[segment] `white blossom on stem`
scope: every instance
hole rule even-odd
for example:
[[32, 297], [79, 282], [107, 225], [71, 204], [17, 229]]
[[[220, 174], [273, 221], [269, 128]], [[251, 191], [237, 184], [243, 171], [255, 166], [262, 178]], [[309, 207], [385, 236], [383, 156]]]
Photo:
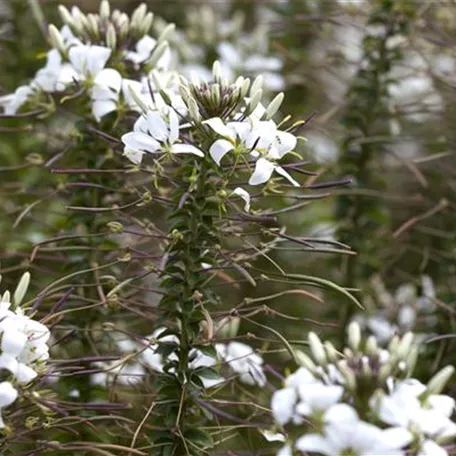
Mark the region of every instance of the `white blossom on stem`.
[[195, 146], [178, 142], [179, 136], [179, 120], [175, 111], [171, 107], [166, 111], [150, 111], [140, 117], [136, 122], [132, 132], [127, 133], [121, 137], [125, 146], [124, 153], [133, 163], [138, 164], [141, 162], [144, 153], [154, 153], [167, 152], [173, 154], [187, 153], [203, 157], [204, 153]]

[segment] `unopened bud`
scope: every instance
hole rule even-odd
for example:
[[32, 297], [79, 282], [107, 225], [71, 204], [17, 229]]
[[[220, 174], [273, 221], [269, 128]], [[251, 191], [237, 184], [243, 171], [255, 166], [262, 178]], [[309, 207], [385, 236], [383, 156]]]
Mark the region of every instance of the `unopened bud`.
[[431, 378], [427, 385], [426, 391], [426, 395], [439, 394], [443, 390], [450, 378], [453, 374], [456, 369], [452, 366], [446, 366]]
[[116, 31], [113, 24], [111, 23], [110, 23], [107, 29], [106, 36], [106, 45], [111, 49], [115, 49], [116, 47], [117, 42]]
[[27, 291], [30, 281], [30, 277], [31, 277], [29, 272], [25, 272], [22, 276], [16, 289], [14, 293], [14, 301], [13, 301], [16, 306], [20, 305]]
[[406, 359], [411, 348], [413, 342], [414, 336], [412, 332], [408, 332], [403, 336], [398, 345], [396, 353], [398, 358], [401, 359]]
[[190, 116], [194, 122], [199, 123], [200, 123], [202, 119], [198, 106], [196, 102], [192, 97], [188, 101], [188, 109]]
[[160, 35], [158, 39], [158, 44], [160, 44], [167, 41], [171, 38], [174, 33], [176, 26], [175, 28], [175, 24], [171, 23], [172, 24], [168, 24]]
[[51, 45], [55, 48], [61, 53], [65, 53], [65, 46], [63, 38], [59, 30], [52, 24], [50, 25], [49, 26], [49, 38]]
[[251, 86], [250, 92], [252, 98], [257, 91], [262, 89], [263, 87], [263, 76], [260, 75], [256, 77]]
[[365, 350], [368, 355], [372, 355], [376, 354], [378, 350], [378, 346], [376, 338], [374, 336], [370, 336], [367, 338]]
[[240, 92], [241, 98], [244, 98], [247, 94], [249, 91], [251, 82], [249, 78], [246, 78], [243, 82], [241, 88], [240, 87]]
[[309, 332], [308, 336], [308, 340], [312, 354], [315, 359], [321, 366], [325, 366], [327, 363], [327, 359], [325, 351], [322, 343], [318, 336], [313, 332]]
[[356, 379], [355, 375], [351, 369], [343, 362], [339, 362], [338, 366], [337, 366], [339, 370], [345, 379], [347, 388], [352, 392], [356, 391]]
[[262, 97], [263, 93], [264, 92], [260, 89], [253, 93], [253, 94], [246, 109], [246, 113], [247, 117], [249, 115], [255, 110], [259, 103]]
[[144, 63], [152, 70], [159, 60], [163, 55], [168, 48], [169, 46], [167, 42], [165, 41], [156, 46], [153, 51], [151, 56], [148, 61]]
[[89, 14], [87, 15], [88, 27], [89, 31], [94, 37], [99, 38], [100, 38], [100, 33], [98, 19], [94, 14]]
[[268, 120], [272, 118], [277, 112], [279, 110], [282, 103], [284, 99], [284, 94], [285, 93], [281, 92], [274, 98], [268, 106], [266, 110], [266, 120]]
[[212, 69], [212, 73], [214, 81], [219, 82], [222, 78], [222, 71], [220, 63], [217, 59], [213, 64]]
[[105, 20], [110, 18], [110, 5], [108, 0], [102, 0], [100, 4], [100, 6], [99, 13], [101, 18]]
[[299, 364], [304, 367], [306, 368], [313, 373], [315, 373], [317, 368], [317, 367], [310, 357], [308, 355], [301, 351], [295, 350], [295, 354]]
[[147, 14], [142, 22], [140, 32], [144, 35], [148, 33], [152, 25], [153, 20], [154, 16], [152, 12], [147, 13]]
[[339, 354], [332, 343], [328, 341], [325, 341], [323, 345], [326, 351], [327, 356], [330, 361], [334, 363], [338, 361], [340, 358]]
[[144, 2], [136, 8], [132, 14], [131, 19], [131, 26], [139, 30], [141, 26], [141, 24], [145, 17], [147, 10], [147, 6]]
[[63, 22], [68, 25], [73, 27], [74, 23], [73, 17], [67, 8], [63, 5], [59, 5], [58, 8], [59, 13]]
[[348, 345], [351, 347], [354, 352], [358, 352], [360, 343], [361, 341], [361, 330], [359, 324], [356, 322], [351, 322], [348, 327]]

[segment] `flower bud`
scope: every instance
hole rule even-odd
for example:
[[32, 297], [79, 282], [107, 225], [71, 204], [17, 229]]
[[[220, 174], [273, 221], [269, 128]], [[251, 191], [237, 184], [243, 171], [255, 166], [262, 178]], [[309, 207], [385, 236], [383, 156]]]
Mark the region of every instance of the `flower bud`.
[[365, 349], [366, 353], [371, 356], [376, 354], [378, 350], [378, 346], [376, 338], [373, 336], [369, 336], [367, 339]]
[[266, 120], [270, 120], [277, 112], [279, 110], [282, 103], [284, 99], [284, 94], [285, 93], [281, 92], [274, 98], [268, 106], [266, 110]]
[[58, 29], [52, 24], [50, 25], [49, 26], [49, 39], [51, 43], [51, 45], [55, 48], [61, 53], [65, 53], [65, 46], [63, 38]]
[[309, 332], [308, 336], [308, 340], [312, 354], [315, 359], [321, 366], [325, 366], [327, 363], [327, 359], [325, 351], [322, 343], [318, 336], [313, 332]]
[[151, 69], [156, 65], [159, 60], [163, 55], [168, 48], [169, 47], [168, 42], [165, 41], [156, 46], [153, 51], [151, 56], [148, 61], [145, 62], [145, 65]]
[[111, 23], [110, 23], [107, 29], [106, 36], [106, 45], [111, 49], [115, 49], [116, 47], [117, 42], [116, 31], [113, 24]]
[[145, 35], [150, 32], [149, 31], [151, 27], [153, 20], [154, 16], [152, 12], [147, 13], [147, 14], [142, 22], [140, 32], [141, 34]]
[[325, 341], [323, 345], [324, 345], [328, 359], [332, 362], [337, 362], [340, 358], [339, 354], [332, 343], [328, 341]]
[[68, 25], [70, 26], [74, 26], [74, 21], [73, 17], [67, 8], [63, 5], [59, 5], [58, 8], [59, 13], [63, 22]]
[[97, 38], [100, 38], [100, 33], [98, 19], [94, 14], [88, 14], [87, 17], [88, 25], [88, 29], [91, 35], [92, 35]]
[[348, 327], [348, 344], [352, 349], [355, 353], [359, 350], [359, 346], [361, 341], [361, 332], [359, 324], [356, 322], [351, 322]]
[[402, 338], [399, 343], [397, 347], [396, 353], [399, 359], [406, 359], [409, 352], [411, 348], [413, 342], [414, 336], [412, 332], [407, 332]]
[[426, 395], [439, 394], [443, 390], [451, 376], [452, 376], [455, 370], [454, 366], [446, 366], [431, 378], [427, 385], [426, 391]]
[[250, 93], [252, 98], [257, 91], [262, 89], [263, 87], [263, 76], [260, 75], [256, 77], [251, 86]]
[[168, 24], [160, 35], [158, 39], [157, 45], [167, 41], [171, 38], [174, 33], [176, 26], [175, 28], [175, 24], [171, 23], [172, 24]]
[[240, 94], [242, 99], [243, 98], [247, 95], [247, 94], [249, 90], [251, 82], [249, 78], [247, 78], [243, 81], [240, 91], [241, 90]]
[[218, 82], [219, 81], [222, 79], [222, 71], [220, 63], [217, 59], [216, 61], [214, 61], [212, 68], [212, 74], [214, 81]]
[[301, 351], [297, 350], [295, 350], [295, 354], [299, 364], [306, 368], [313, 373], [317, 372], [316, 371], [316, 366], [312, 360], [308, 355]]
[[109, 229], [112, 233], [120, 234], [123, 233], [124, 229], [124, 227], [122, 223], [116, 221], [112, 221], [107, 224], [107, 225]]
[[108, 0], [102, 0], [100, 4], [99, 14], [101, 18], [105, 20], [109, 19], [110, 15], [110, 5]]
[[199, 123], [203, 120], [202, 119], [198, 106], [196, 102], [192, 97], [188, 101], [188, 108], [190, 116], [193, 120], [194, 122]]
[[142, 23], [145, 18], [147, 11], [147, 6], [144, 2], [136, 8], [132, 14], [131, 19], [131, 27], [135, 29], [140, 30]]
[[16, 306], [20, 305], [27, 291], [30, 281], [30, 274], [31, 273], [27, 272], [22, 275], [22, 276], [16, 289], [14, 293], [14, 301], [13, 301]]
[[249, 115], [255, 110], [259, 103], [262, 97], [263, 93], [264, 92], [260, 89], [253, 93], [253, 94], [246, 109], [245, 115], [246, 113], [247, 117]]
[[338, 366], [337, 366], [339, 370], [345, 379], [346, 380], [346, 384], [348, 389], [353, 392], [356, 391], [356, 379], [355, 375], [351, 369], [347, 366], [345, 362], [339, 362]]

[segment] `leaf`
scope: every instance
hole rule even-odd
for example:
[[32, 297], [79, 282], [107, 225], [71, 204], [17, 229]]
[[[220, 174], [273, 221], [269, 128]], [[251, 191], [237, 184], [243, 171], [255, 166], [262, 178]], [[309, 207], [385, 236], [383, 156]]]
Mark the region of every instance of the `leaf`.
[[307, 282], [317, 284], [336, 291], [343, 294], [345, 296], [351, 301], [355, 304], [361, 309], [364, 310], [364, 308], [355, 296], [342, 287], [328, 280], [322, 278], [305, 275], [299, 274], [287, 274], [286, 277], [293, 279], [306, 280]]

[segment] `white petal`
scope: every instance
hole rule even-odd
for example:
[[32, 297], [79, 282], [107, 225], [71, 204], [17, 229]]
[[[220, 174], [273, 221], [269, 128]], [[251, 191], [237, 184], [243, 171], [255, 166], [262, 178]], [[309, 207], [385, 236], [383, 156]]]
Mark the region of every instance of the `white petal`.
[[293, 135], [291, 133], [287, 132], [278, 131], [276, 138], [276, 146], [279, 152], [280, 159], [286, 154], [291, 151], [296, 147], [297, 142], [297, 138]]
[[183, 153], [196, 155], [200, 157], [204, 157], [204, 153], [199, 149], [192, 145], [186, 144], [177, 144], [177, 143], [172, 145], [171, 150], [172, 153]]
[[234, 189], [233, 194], [235, 194], [239, 196], [243, 199], [245, 203], [244, 209], [247, 213], [250, 209], [250, 194], [245, 190], [240, 187], [238, 187]]
[[12, 404], [16, 399], [18, 395], [17, 391], [16, 390], [10, 382], [5, 381], [0, 383], [0, 408], [2, 407], [6, 407]]
[[220, 139], [216, 141], [215, 141], [210, 148], [209, 152], [212, 158], [217, 165], [220, 165], [220, 162], [225, 155], [229, 152], [234, 149], [234, 147], [232, 143], [224, 139]]
[[281, 426], [289, 422], [294, 413], [294, 409], [297, 399], [297, 394], [295, 388], [285, 388], [275, 392], [272, 397], [271, 404], [272, 412], [275, 419]]
[[321, 435], [315, 434], [308, 434], [298, 439], [296, 443], [296, 448], [304, 452], [315, 452], [323, 454], [329, 456], [339, 456], [339, 453], [335, 453], [332, 447]]
[[126, 148], [140, 151], [153, 153], [157, 152], [160, 148], [160, 144], [156, 140], [150, 136], [140, 132], [130, 132], [123, 135], [121, 139], [124, 144], [125, 144]]
[[431, 440], [426, 440], [421, 447], [419, 452], [416, 456], [448, 456], [448, 452], [443, 448], [435, 442]]
[[142, 158], [144, 154], [144, 152], [132, 149], [130, 149], [126, 147], [124, 150], [123, 155], [127, 157], [130, 161], [137, 165], [138, 165], [142, 162]]
[[293, 456], [292, 454], [292, 450], [290, 445], [285, 445], [277, 454], [277, 456]]
[[235, 136], [233, 135], [233, 131], [225, 125], [221, 118], [216, 117], [207, 120], [203, 122], [203, 123], [208, 125], [209, 126], [217, 133], [225, 138], [235, 140]]
[[18, 363], [16, 358], [10, 355], [8, 355], [4, 353], [3, 352], [0, 356], [0, 369], [5, 369], [12, 373], [16, 373]]
[[432, 395], [428, 398], [428, 402], [432, 409], [436, 411], [446, 417], [450, 418], [454, 411], [455, 407], [455, 401], [452, 397], [445, 395]]
[[4, 354], [14, 356], [18, 356], [25, 346], [27, 341], [26, 335], [21, 332], [17, 330], [14, 327], [8, 330], [7, 328], [2, 334], [1, 347]]
[[88, 46], [74, 46], [70, 48], [68, 55], [69, 59], [75, 70], [81, 73], [85, 73], [86, 58], [87, 50]]
[[402, 448], [409, 444], [413, 439], [413, 435], [406, 429], [399, 427], [392, 427], [394, 428], [389, 428], [382, 431], [382, 434], [385, 442], [389, 445], [394, 448]]
[[100, 122], [101, 118], [117, 109], [117, 104], [115, 101], [109, 100], [95, 100], [92, 104], [92, 113], [96, 120]]
[[255, 169], [252, 175], [249, 180], [249, 185], [258, 185], [267, 182], [271, 177], [276, 165], [269, 161], [261, 157], [256, 163]]
[[101, 46], [97, 46], [95, 45], [90, 47], [87, 57], [87, 72], [91, 75], [95, 75], [103, 69], [111, 54], [111, 49]]
[[276, 166], [278, 167], [275, 167], [275, 171], [279, 174], [287, 179], [293, 186], [298, 187], [301, 185], [295, 180], [293, 178], [290, 174], [281, 167], [280, 166]]
[[16, 378], [19, 383], [24, 384], [28, 383], [35, 378], [38, 374], [30, 367], [25, 364], [21, 363], [19, 363], [17, 367], [17, 369], [15, 373]]
[[241, 57], [240, 53], [230, 42], [224, 41], [218, 45], [217, 49], [221, 59], [225, 61], [229, 66], [234, 67], [238, 67], [243, 63]]
[[179, 120], [176, 112], [172, 109], [170, 109], [169, 112], [169, 136], [168, 140], [172, 145], [178, 139], [179, 135]]
[[94, 84], [107, 87], [113, 90], [114, 92], [119, 93], [122, 85], [122, 78], [119, 72], [110, 68], [106, 68], [108, 69], [104, 69], [98, 73], [94, 80]]
[[152, 137], [158, 141], [162, 142], [166, 141], [169, 137], [169, 129], [168, 125], [164, 119], [162, 113], [155, 111], [151, 111], [147, 113], [147, 127], [149, 132]]
[[261, 434], [263, 435], [268, 442], [276, 442], [274, 441], [281, 442], [285, 442], [286, 438], [284, 434], [280, 433], [276, 433], [268, 430], [262, 430], [260, 429]]
[[332, 424], [337, 423], [341, 423], [345, 425], [350, 425], [358, 422], [359, 418], [354, 408], [346, 404], [336, 404], [326, 411], [324, 415], [325, 422]]

